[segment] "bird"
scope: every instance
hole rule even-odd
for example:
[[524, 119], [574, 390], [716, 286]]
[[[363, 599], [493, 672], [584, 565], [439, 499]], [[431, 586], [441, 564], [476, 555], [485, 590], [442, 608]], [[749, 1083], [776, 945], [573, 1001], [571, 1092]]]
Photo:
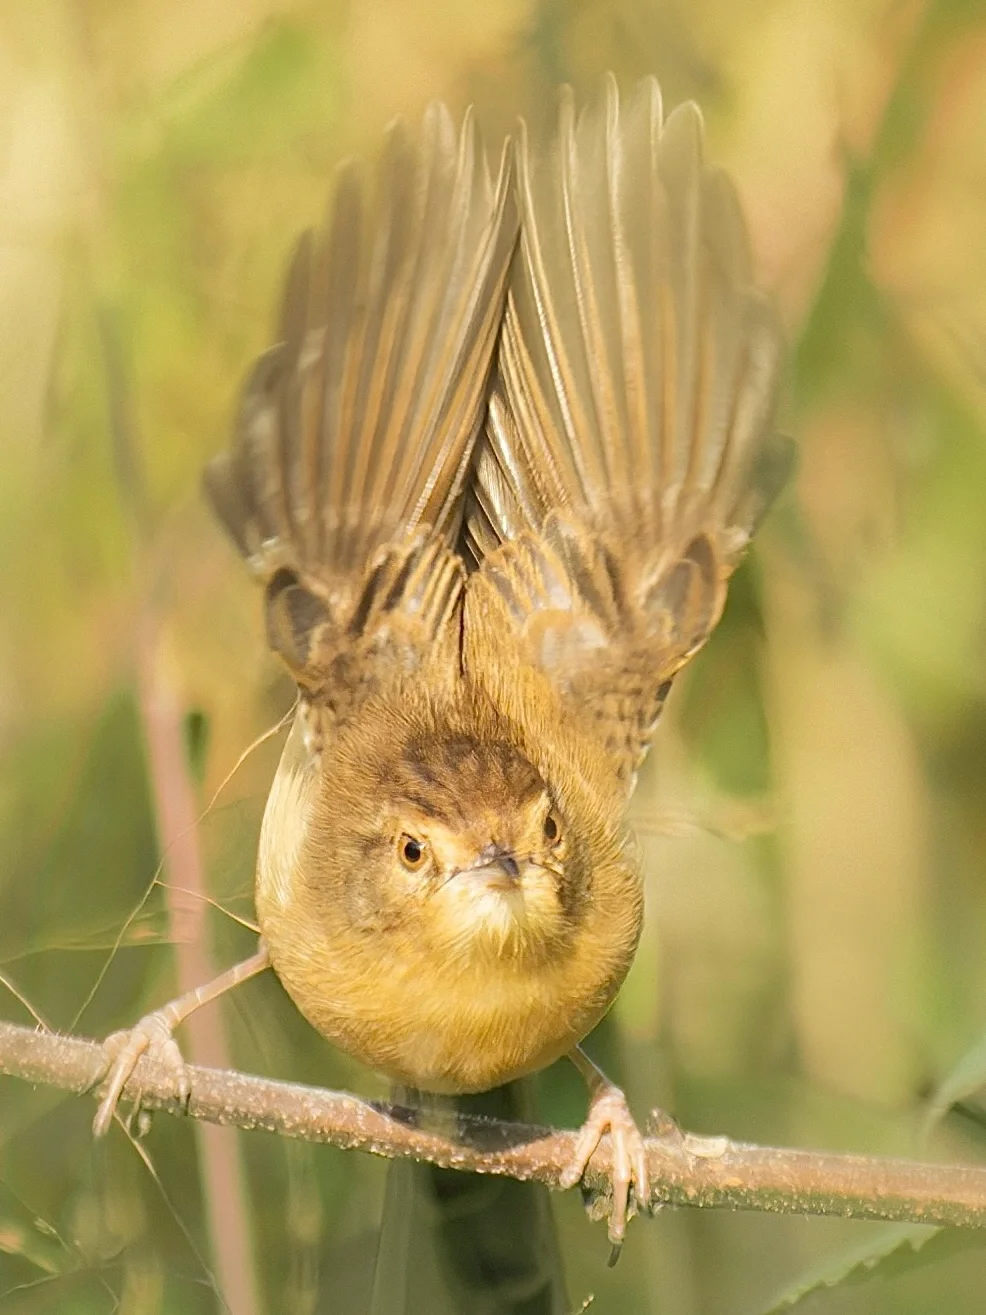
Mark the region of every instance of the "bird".
[[207, 466], [204, 487], [221, 523], [263, 587], [267, 639], [298, 685], [298, 705], [263, 815], [254, 890], [262, 942], [255, 956], [107, 1041], [109, 1075], [95, 1129], [104, 1132], [138, 1055], [149, 1048], [183, 1071], [172, 1029], [196, 1006], [270, 965], [307, 1021], [334, 1045], [405, 1088], [454, 1096], [498, 1088], [569, 1055], [587, 1081], [590, 1105], [560, 1185], [576, 1185], [603, 1136], [611, 1135], [613, 1196], [608, 1235], [618, 1249], [633, 1207], [648, 1208], [651, 1194], [645, 1142], [622, 1091], [591, 1063], [580, 1044], [613, 1003], [634, 958], [643, 919], [643, 879], [626, 809], [673, 681], [709, 638], [723, 611], [729, 578], [789, 473], [792, 446], [772, 424], [783, 340], [771, 300], [756, 286], [746, 226], [733, 182], [705, 159], [701, 111], [689, 101], [665, 117], [658, 82], [646, 77], [623, 100], [612, 75], [580, 111], [570, 88], [560, 90], [554, 128], [539, 139], [520, 121], [493, 180], [471, 111], [458, 134], [443, 105], [427, 109], [418, 140], [399, 122], [387, 132], [372, 192], [357, 163], [340, 166], [326, 223], [300, 240], [286, 278], [276, 343], [256, 361], [242, 392], [230, 446]]

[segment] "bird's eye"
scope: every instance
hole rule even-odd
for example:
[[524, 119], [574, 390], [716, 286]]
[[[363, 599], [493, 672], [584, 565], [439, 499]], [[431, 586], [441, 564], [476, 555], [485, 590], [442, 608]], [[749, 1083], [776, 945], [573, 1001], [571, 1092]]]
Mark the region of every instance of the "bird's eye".
[[561, 828], [557, 813], [553, 810], [547, 814], [544, 822], [543, 831], [545, 840], [550, 844], [554, 844], [559, 840], [561, 833]]
[[400, 860], [404, 867], [411, 871], [419, 870], [424, 864], [427, 856], [426, 843], [404, 832], [398, 839], [398, 852]]

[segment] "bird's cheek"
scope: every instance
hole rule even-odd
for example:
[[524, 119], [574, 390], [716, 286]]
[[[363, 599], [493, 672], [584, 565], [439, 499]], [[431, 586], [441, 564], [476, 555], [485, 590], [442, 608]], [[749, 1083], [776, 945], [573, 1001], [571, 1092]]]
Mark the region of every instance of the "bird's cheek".
[[405, 914], [416, 898], [414, 884], [403, 871], [396, 869], [395, 865], [388, 863], [381, 866], [377, 880], [377, 886], [381, 908], [391, 915]]
[[389, 876], [388, 889], [389, 899], [392, 907], [399, 910], [406, 919], [418, 919], [425, 921], [434, 917], [433, 908], [439, 903], [442, 884], [440, 880], [427, 872], [410, 873], [402, 869], [392, 871]]
[[548, 924], [555, 930], [565, 911], [556, 874], [542, 868], [537, 876], [525, 885], [524, 894], [529, 918], [536, 923], [540, 922], [548, 929]]

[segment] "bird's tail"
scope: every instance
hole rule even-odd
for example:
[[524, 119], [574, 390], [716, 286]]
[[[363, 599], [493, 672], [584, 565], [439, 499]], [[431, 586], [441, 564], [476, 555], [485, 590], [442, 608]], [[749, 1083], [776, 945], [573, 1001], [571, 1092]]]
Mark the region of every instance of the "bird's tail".
[[[458, 1172], [408, 1160], [398, 1160], [389, 1168], [370, 1310], [372, 1315], [523, 1315], [565, 1315], [570, 1310], [556, 1229], [547, 1189], [540, 1184]], [[454, 1111], [511, 1121], [530, 1122], [529, 1083], [516, 1082], [482, 1095], [455, 1098]], [[433, 1111], [435, 1098], [414, 1093], [413, 1103]], [[400, 1104], [410, 1104], [407, 1093], [400, 1094]], [[442, 1109], [446, 1119], [451, 1108], [447, 1102]]]

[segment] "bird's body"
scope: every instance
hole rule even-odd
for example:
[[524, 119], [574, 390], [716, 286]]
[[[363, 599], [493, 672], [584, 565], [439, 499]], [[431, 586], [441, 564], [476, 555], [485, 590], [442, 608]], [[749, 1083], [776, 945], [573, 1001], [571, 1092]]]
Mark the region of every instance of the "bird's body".
[[[276, 345], [259, 359], [244, 389], [231, 448], [209, 464], [205, 485], [220, 519], [264, 586], [268, 640], [299, 684], [299, 710], [268, 801], [257, 868], [256, 907], [270, 961], [302, 1013], [333, 1043], [404, 1085], [441, 1092], [481, 1092], [548, 1064], [574, 1049], [612, 1003], [633, 959], [642, 921], [642, 883], [624, 813], [671, 681], [717, 625], [729, 577], [784, 477], [787, 450], [769, 430], [780, 338], [770, 308], [752, 284], [745, 228], [732, 184], [703, 160], [701, 118], [692, 104], [664, 119], [656, 82], [645, 80], [621, 109], [614, 81], [579, 117], [566, 91], [551, 141], [531, 149], [523, 125], [494, 188], [470, 118], [457, 141], [446, 110], [431, 107], [418, 145], [398, 126], [388, 135], [373, 206], [354, 166], [341, 169], [325, 231], [302, 240], [288, 275]], [[618, 1178], [611, 1236], [621, 1238], [629, 1178], [646, 1194], [644, 1145], [616, 1089], [592, 1072], [593, 1111], [576, 1148], [575, 1181], [604, 1129], [613, 1128]]]
[[745, 235], [732, 187], [703, 162], [698, 112], [686, 105], [663, 125], [656, 83], [643, 83], [621, 121], [615, 85], [578, 120], [564, 97], [558, 135], [545, 152], [530, 152], [523, 134], [515, 166], [492, 191], [471, 126], [464, 130], [456, 165], [448, 117], [433, 110], [420, 155], [399, 135], [382, 172], [380, 212], [366, 242], [361, 191], [344, 171], [322, 243], [303, 242], [288, 280], [278, 346], [260, 361], [245, 391], [233, 449], [210, 466], [207, 483], [218, 511], [266, 584], [268, 636], [299, 680], [301, 706], [267, 806], [257, 872], [257, 913], [274, 968], [301, 1010], [323, 1034], [369, 1066], [409, 1086], [443, 1092], [481, 1091], [541, 1067], [575, 1047], [612, 1003], [634, 956], [642, 918], [642, 883], [625, 821], [626, 802], [672, 678], [716, 625], [728, 577], [776, 483], [766, 428], [778, 343], [769, 309], [750, 285]]
[[[401, 683], [369, 703], [323, 752], [317, 769], [305, 745], [304, 720], [299, 718], [283, 758], [264, 822], [257, 889], [257, 912], [278, 976], [314, 1026], [349, 1053], [404, 1085], [439, 1092], [478, 1092], [545, 1066], [574, 1047], [609, 1007], [634, 955], [642, 917], [642, 888], [610, 768], [597, 747], [545, 715], [543, 703], [528, 703], [515, 720], [501, 715], [482, 688], [448, 670]], [[405, 870], [395, 849], [400, 835], [425, 836], [442, 857], [419, 877]], [[544, 837], [545, 819], [579, 817], [562, 864]]]

